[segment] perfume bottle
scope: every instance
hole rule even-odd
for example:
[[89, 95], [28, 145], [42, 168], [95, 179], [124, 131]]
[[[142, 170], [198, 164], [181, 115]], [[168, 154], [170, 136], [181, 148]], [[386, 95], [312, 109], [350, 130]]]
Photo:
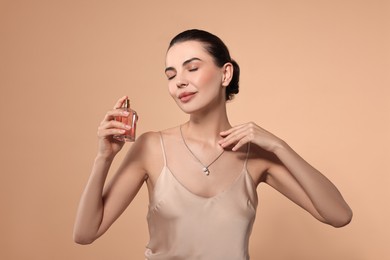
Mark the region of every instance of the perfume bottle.
[[115, 118], [115, 120], [131, 126], [131, 129], [125, 131], [125, 133], [120, 135], [114, 135], [113, 137], [118, 140], [121, 141], [134, 142], [136, 137], [136, 127], [138, 119], [138, 116], [136, 112], [130, 108], [130, 103], [129, 99], [126, 99], [121, 108], [121, 109], [129, 112], [129, 116], [119, 116]]

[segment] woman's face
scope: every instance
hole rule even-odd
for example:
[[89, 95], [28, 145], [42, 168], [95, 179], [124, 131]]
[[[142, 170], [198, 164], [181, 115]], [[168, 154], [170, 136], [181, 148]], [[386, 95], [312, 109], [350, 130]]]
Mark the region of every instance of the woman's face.
[[168, 50], [166, 58], [166, 67], [165, 72], [168, 79], [169, 90], [170, 94], [178, 105], [184, 112], [189, 113], [197, 112], [212, 105], [221, 102], [225, 103], [225, 87], [222, 83], [224, 75], [224, 67], [220, 68], [216, 65], [212, 57], [204, 48], [202, 43], [197, 41], [186, 41], [175, 44]]

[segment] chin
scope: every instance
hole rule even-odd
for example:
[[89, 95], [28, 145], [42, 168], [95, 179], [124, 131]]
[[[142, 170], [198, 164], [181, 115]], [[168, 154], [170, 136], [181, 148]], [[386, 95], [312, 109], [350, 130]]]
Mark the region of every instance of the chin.
[[200, 107], [196, 106], [193, 105], [188, 103], [184, 104], [183, 105], [180, 101], [178, 102], [177, 103], [178, 106], [184, 113], [189, 114], [193, 114], [199, 112], [201, 110]]
[[181, 105], [180, 108], [184, 113], [191, 115], [189, 114], [193, 114], [199, 111], [199, 110], [187, 108], [183, 108]]

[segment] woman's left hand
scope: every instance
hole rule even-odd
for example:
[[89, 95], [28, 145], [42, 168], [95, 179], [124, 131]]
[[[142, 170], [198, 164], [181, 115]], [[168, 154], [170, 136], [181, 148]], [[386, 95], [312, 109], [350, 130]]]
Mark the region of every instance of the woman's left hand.
[[275, 150], [283, 145], [283, 141], [271, 133], [260, 127], [252, 122], [247, 123], [233, 127], [219, 134], [224, 138], [218, 142], [224, 148], [231, 146], [233, 146], [232, 150], [235, 151], [244, 145], [250, 142], [257, 145], [263, 149], [271, 152], [275, 152]]

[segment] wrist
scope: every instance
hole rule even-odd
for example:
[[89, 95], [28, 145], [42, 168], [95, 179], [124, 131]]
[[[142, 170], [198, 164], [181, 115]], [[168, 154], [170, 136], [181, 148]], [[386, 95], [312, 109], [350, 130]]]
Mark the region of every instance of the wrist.
[[275, 154], [277, 154], [283, 151], [285, 151], [289, 149], [289, 148], [288, 144], [284, 141], [280, 139], [276, 142], [275, 141], [274, 147], [273, 145], [272, 152]]
[[95, 158], [95, 162], [101, 162], [112, 163], [113, 159], [114, 161], [115, 155], [98, 153]]

